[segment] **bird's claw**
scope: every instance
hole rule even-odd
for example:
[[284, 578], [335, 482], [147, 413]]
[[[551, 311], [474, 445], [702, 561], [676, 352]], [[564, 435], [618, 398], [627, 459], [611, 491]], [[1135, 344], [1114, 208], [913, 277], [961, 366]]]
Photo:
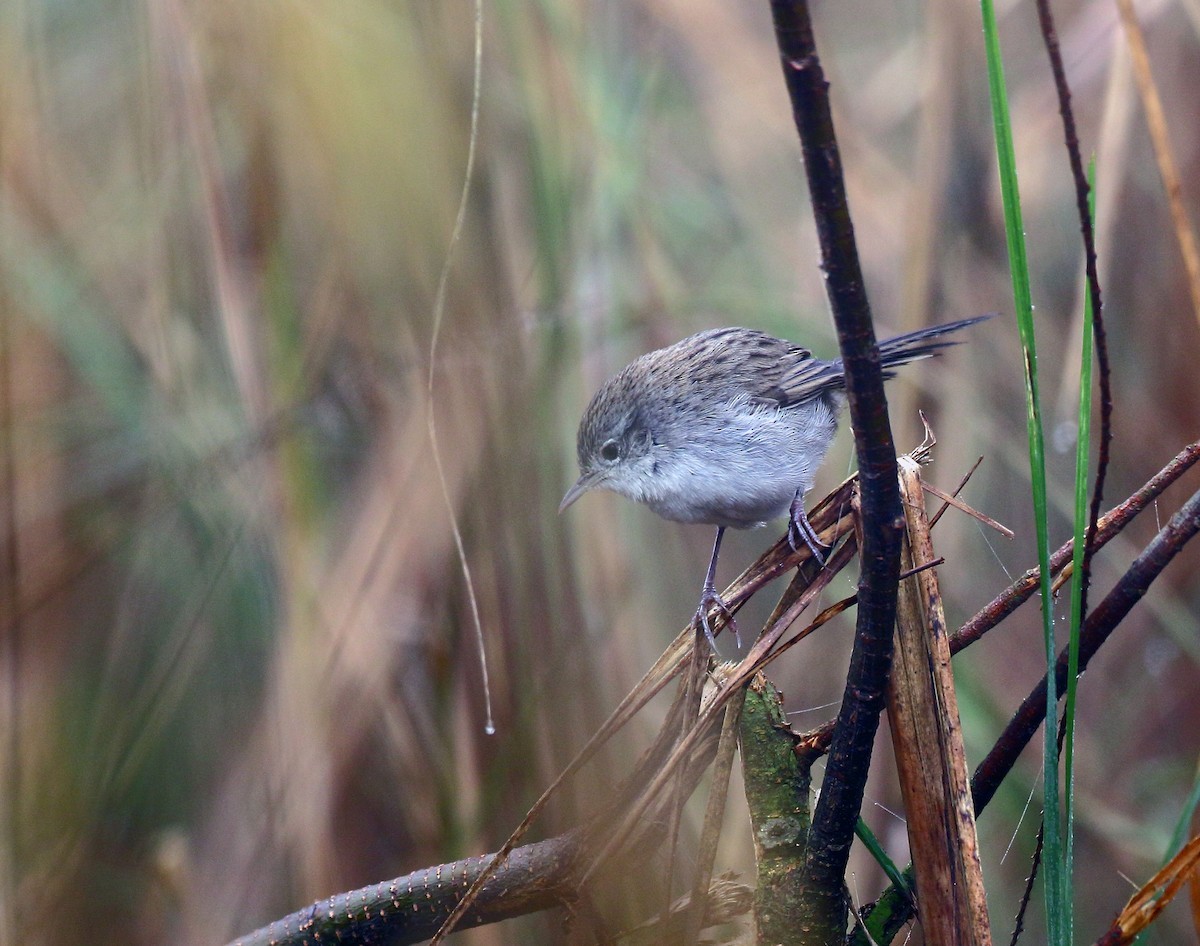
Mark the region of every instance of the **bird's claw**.
[[820, 540], [805, 514], [801, 499], [799, 495], [792, 505], [787, 534], [789, 544], [793, 552], [799, 551], [801, 541], [809, 549], [812, 555], [819, 565], [824, 566], [826, 562], [826, 555], [832, 547], [824, 545]]
[[703, 589], [700, 602], [694, 617], [694, 625], [703, 630], [714, 653], [718, 653], [716, 644], [709, 617], [710, 608], [714, 606], [725, 616], [728, 627], [733, 631], [737, 646], [741, 647], [740, 633], [732, 611], [723, 599], [712, 586], [707, 586]]

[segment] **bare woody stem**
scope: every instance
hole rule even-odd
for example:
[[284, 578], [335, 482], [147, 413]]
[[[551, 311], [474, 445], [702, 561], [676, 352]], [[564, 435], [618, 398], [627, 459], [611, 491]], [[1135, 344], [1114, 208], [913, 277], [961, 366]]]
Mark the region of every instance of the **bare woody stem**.
[[785, 80], [802, 149], [829, 296], [843, 360], [861, 484], [862, 545], [856, 635], [838, 723], [835, 728], [820, 799], [813, 817], [805, 866], [807, 901], [800, 923], [817, 931], [812, 942], [823, 941], [845, 927], [844, 875], [881, 714], [892, 651], [903, 519], [898, 490], [895, 454], [870, 310], [854, 237], [826, 82], [818, 56], [807, 3], [802, 0], [772, 0], [771, 6]]

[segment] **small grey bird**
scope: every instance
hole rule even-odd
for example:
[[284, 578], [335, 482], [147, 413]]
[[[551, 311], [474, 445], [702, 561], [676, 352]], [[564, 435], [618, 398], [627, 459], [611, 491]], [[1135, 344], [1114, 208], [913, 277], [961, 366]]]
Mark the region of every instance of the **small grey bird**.
[[[606, 381], [587, 406], [578, 429], [577, 452], [581, 475], [561, 501], [560, 513], [590, 489], [607, 489], [644, 504], [667, 520], [716, 525], [716, 539], [695, 618], [716, 650], [707, 615], [711, 604], [729, 613], [713, 584], [724, 529], [753, 527], [789, 513], [788, 536], [794, 550], [802, 540], [823, 564], [821, 545], [806, 517], [803, 501], [835, 435], [846, 396], [842, 359], [820, 360], [803, 347], [754, 329], [730, 327], [701, 332], [667, 347], [644, 354]], [[945, 336], [991, 317], [985, 316], [935, 326], [893, 338], [879, 344], [884, 377], [892, 378], [896, 366], [927, 357], [954, 343]]]

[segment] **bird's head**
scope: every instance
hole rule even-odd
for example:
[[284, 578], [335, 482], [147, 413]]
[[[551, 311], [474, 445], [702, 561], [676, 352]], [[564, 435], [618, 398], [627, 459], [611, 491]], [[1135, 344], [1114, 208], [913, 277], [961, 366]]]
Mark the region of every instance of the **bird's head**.
[[659, 466], [655, 455], [659, 448], [644, 409], [626, 377], [618, 374], [596, 393], [584, 414], [577, 434], [577, 454], [581, 475], [566, 493], [559, 507], [560, 513], [572, 504], [585, 492], [595, 489], [606, 489], [643, 503], [656, 495], [655, 482]]

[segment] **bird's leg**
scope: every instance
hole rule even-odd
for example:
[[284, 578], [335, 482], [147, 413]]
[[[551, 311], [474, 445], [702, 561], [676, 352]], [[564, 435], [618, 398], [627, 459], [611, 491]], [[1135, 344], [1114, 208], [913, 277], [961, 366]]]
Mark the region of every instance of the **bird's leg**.
[[700, 602], [695, 615], [694, 620], [704, 632], [714, 653], [718, 653], [708, 614], [710, 606], [714, 605], [726, 615], [729, 627], [733, 630], [738, 647], [741, 646], [740, 635], [732, 612], [715, 589], [715, 577], [718, 558], [725, 527], [721, 526], [717, 530], [711, 559], [707, 571]]
[[798, 490], [791, 504], [788, 532], [788, 540], [793, 551], [797, 551], [799, 547], [798, 542], [802, 540], [818, 563], [823, 566], [825, 562], [825, 554], [829, 548], [821, 543], [809, 521], [805, 512], [802, 492]]

